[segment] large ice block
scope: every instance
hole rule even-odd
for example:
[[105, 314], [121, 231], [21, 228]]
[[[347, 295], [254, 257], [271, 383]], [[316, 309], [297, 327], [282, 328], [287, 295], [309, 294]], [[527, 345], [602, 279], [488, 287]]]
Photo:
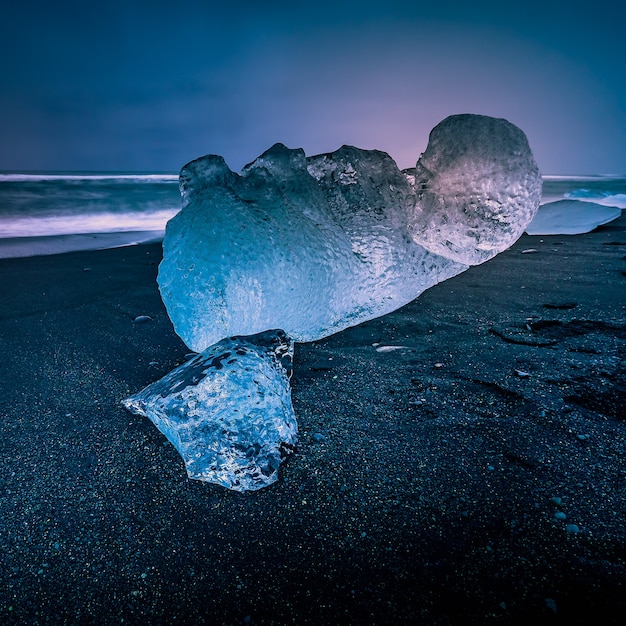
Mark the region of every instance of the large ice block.
[[186, 165], [179, 176], [184, 208], [168, 223], [158, 278], [160, 291], [176, 331], [192, 350], [200, 351], [226, 336], [253, 334], [271, 328], [281, 328], [296, 341], [315, 340], [361, 322], [388, 313], [413, 300], [427, 288], [489, 258], [512, 244], [522, 233], [539, 205], [542, 180], [523, 132], [505, 120], [473, 115], [449, 116], [432, 131], [428, 147], [413, 170], [402, 172], [387, 153], [345, 146], [333, 153], [306, 158], [304, 152], [277, 144], [236, 175], [219, 156], [206, 156]]

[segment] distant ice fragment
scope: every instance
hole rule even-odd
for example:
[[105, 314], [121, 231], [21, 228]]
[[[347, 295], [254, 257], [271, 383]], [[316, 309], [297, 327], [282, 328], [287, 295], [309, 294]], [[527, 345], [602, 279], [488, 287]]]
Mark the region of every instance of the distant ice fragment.
[[214, 345], [122, 403], [132, 412], [148, 417], [174, 446], [183, 458], [189, 478], [215, 483], [236, 491], [257, 490], [276, 481], [278, 467], [283, 457], [296, 445], [297, 425], [292, 406], [289, 382], [294, 345], [282, 330], [272, 330], [252, 336], [227, 338]]
[[275, 145], [236, 175], [219, 156], [206, 156], [184, 166], [179, 177], [184, 208], [168, 222], [158, 280], [161, 294], [176, 331], [191, 349], [199, 352], [226, 336], [255, 334], [270, 328], [281, 328], [296, 341], [313, 341], [392, 311], [413, 300], [427, 288], [489, 258], [510, 246], [522, 233], [539, 205], [542, 181], [523, 132], [507, 121], [476, 115], [461, 115], [449, 117], [432, 130], [428, 147], [413, 170], [401, 172], [392, 158], [383, 152], [345, 146], [332, 153], [307, 158], [303, 151]]
[[529, 235], [569, 235], [582, 234], [590, 232], [599, 226], [610, 222], [621, 216], [621, 209], [617, 207], [612, 207], [596, 203], [577, 200], [561, 200], [541, 205], [537, 213], [525, 230]]

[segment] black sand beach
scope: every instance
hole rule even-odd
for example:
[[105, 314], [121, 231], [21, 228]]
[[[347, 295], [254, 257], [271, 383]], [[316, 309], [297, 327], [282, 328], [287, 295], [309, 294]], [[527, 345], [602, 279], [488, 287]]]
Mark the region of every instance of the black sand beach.
[[[296, 346], [293, 399], [300, 430], [299, 450], [281, 466], [279, 483], [258, 492], [239, 494], [188, 479], [176, 451], [149, 421], [124, 411], [119, 401], [171, 370], [189, 352], [173, 332], [155, 282], [160, 244], [0, 261], [0, 622], [8, 624], [621, 624], [626, 607], [626, 216], [585, 236], [526, 236], [497, 258], [433, 288], [401, 310], [316, 343]], [[153, 321], [134, 323], [138, 315], [149, 315]], [[405, 346], [398, 350], [376, 351], [383, 346]]]

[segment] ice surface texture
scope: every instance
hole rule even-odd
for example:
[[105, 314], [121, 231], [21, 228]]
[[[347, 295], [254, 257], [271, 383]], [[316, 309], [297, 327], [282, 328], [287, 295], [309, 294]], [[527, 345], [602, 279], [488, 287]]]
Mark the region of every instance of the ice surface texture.
[[332, 153], [307, 158], [303, 151], [275, 145], [236, 175], [220, 156], [206, 156], [184, 166], [179, 179], [184, 208], [167, 224], [158, 279], [162, 297], [177, 333], [199, 356], [124, 402], [129, 409], [148, 416], [176, 447], [185, 460], [189, 475], [237, 490], [255, 489], [274, 481], [283, 450], [296, 442], [296, 427], [283, 358], [292, 354], [289, 340], [312, 341], [392, 311], [415, 299], [425, 289], [489, 258], [510, 246], [523, 232], [539, 206], [542, 181], [523, 132], [505, 120], [473, 115], [450, 116], [431, 131], [428, 147], [414, 169], [402, 172], [386, 153], [345, 146]]
[[475, 265], [484, 262], [512, 245], [522, 234], [536, 212], [541, 198], [542, 180], [525, 135], [520, 129], [505, 120], [475, 115], [456, 115], [447, 118], [431, 131], [427, 148], [420, 158], [415, 169], [407, 172], [413, 175], [416, 198], [414, 212], [408, 225], [414, 239], [431, 251], [461, 263]]
[[607, 206], [598, 203], [575, 200], [561, 200], [541, 205], [537, 213], [526, 229], [527, 234], [536, 235], [581, 234], [588, 232], [621, 216], [621, 209], [617, 207]]
[[273, 483], [277, 478], [277, 469], [282, 459], [295, 445], [297, 438], [297, 425], [292, 406], [289, 381], [293, 351], [293, 343], [282, 331], [272, 330], [250, 337], [230, 337], [219, 342], [122, 403], [130, 410], [148, 417], [175, 447], [183, 458], [189, 477], [215, 483], [237, 491], [255, 490]]
[[511, 245], [523, 232], [539, 205], [542, 180], [523, 132], [505, 120], [475, 115], [458, 115], [447, 118], [431, 131], [428, 147], [414, 169], [402, 172], [386, 153], [345, 146], [332, 153], [307, 158], [302, 150], [290, 150], [278, 143], [236, 175], [219, 156], [206, 156], [184, 166], [179, 179], [184, 208], [168, 223], [158, 277], [160, 291], [176, 331], [191, 349], [199, 352], [226, 336], [255, 334], [270, 328], [281, 328], [296, 341], [312, 341], [392, 311], [415, 299], [425, 289], [497, 254]]

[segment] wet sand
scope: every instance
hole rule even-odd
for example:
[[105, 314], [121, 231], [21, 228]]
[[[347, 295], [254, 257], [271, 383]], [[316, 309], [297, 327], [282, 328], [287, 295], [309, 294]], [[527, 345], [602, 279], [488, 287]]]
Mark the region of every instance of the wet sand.
[[164, 231], [156, 231], [130, 231], [106, 233], [94, 233], [59, 235], [32, 237], [22, 237], [0, 238], [0, 259], [7, 258], [18, 258], [36, 255], [56, 255], [70, 251], [99, 250], [133, 245], [159, 242], [163, 239]]
[[[315, 343], [296, 346], [293, 399], [300, 430], [298, 451], [281, 466], [279, 483], [258, 492], [239, 494], [188, 479], [176, 451], [148, 420], [128, 413], [119, 401], [173, 369], [189, 352], [173, 332], [155, 283], [161, 244], [0, 261], [0, 621], [21, 624], [621, 624], [626, 605], [626, 215], [586, 236], [525, 236], [507, 252], [433, 288], [399, 311]], [[135, 324], [138, 315], [149, 315], [153, 321]]]

